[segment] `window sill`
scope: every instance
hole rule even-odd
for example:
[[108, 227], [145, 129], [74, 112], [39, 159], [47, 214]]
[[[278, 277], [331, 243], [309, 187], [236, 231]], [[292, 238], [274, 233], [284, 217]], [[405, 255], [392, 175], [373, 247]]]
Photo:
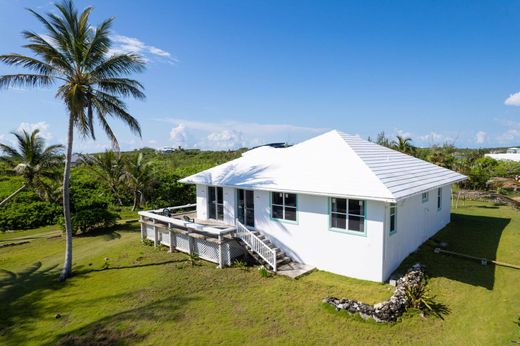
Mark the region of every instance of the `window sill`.
[[293, 224], [297, 225], [299, 224], [297, 219], [296, 221], [283, 219], [270, 217], [272, 221], [275, 221], [283, 223]]
[[354, 235], [362, 237], [366, 237], [367, 236], [366, 231], [364, 232], [353, 231], [345, 229], [329, 227], [329, 231], [345, 234]]

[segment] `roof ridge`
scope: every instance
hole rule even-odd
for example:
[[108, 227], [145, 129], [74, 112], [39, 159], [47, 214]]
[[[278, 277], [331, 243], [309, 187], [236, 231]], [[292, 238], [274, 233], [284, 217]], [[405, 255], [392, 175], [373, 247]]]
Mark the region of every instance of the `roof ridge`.
[[394, 198], [395, 198], [395, 196], [381, 179], [365, 161], [354, 148], [350, 145], [345, 138], [347, 136], [359, 138], [360, 140], [364, 140], [358, 135], [349, 135], [343, 132], [338, 130], [334, 130], [338, 136], [339, 136], [342, 141], [355, 155], [359, 160], [373, 176], [374, 176], [376, 180], [380, 182], [381, 186], [385, 189], [388, 194]]

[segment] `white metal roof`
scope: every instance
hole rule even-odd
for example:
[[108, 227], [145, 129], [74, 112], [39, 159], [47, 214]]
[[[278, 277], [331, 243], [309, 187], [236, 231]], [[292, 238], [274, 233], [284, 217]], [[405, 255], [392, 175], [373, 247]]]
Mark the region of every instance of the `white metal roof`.
[[334, 130], [287, 148], [262, 147], [246, 152], [239, 158], [180, 180], [185, 183], [238, 187], [248, 189], [281, 191], [387, 201], [394, 202], [403, 198], [466, 179], [464, 175], [455, 172], [362, 139], [358, 136], [353, 136]]

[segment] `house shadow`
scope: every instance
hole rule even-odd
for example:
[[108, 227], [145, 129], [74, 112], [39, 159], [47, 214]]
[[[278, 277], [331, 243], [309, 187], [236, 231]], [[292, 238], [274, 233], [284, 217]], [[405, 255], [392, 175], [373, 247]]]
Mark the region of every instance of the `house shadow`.
[[494, 287], [496, 266], [491, 263], [483, 265], [480, 261], [447, 254], [434, 253], [434, 249], [442, 243], [447, 243], [446, 250], [451, 251], [489, 260], [495, 260], [502, 233], [510, 222], [510, 218], [502, 218], [483, 216], [452, 214], [451, 222], [413, 253], [404, 260], [395, 273], [403, 273], [413, 264], [419, 262], [426, 265], [426, 272], [429, 277], [442, 277], [472, 285], [483, 287], [491, 291]]

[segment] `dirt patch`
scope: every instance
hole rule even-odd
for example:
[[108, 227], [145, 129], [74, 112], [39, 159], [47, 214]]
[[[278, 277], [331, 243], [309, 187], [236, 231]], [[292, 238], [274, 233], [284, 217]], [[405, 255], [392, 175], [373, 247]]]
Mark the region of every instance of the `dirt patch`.
[[62, 337], [57, 343], [57, 345], [64, 346], [80, 346], [78, 345], [87, 346], [94, 345], [98, 346], [123, 345], [133, 344], [139, 341], [143, 340], [143, 336], [139, 335], [132, 330], [121, 330], [109, 328], [99, 325], [90, 329], [79, 335], [69, 334]]

